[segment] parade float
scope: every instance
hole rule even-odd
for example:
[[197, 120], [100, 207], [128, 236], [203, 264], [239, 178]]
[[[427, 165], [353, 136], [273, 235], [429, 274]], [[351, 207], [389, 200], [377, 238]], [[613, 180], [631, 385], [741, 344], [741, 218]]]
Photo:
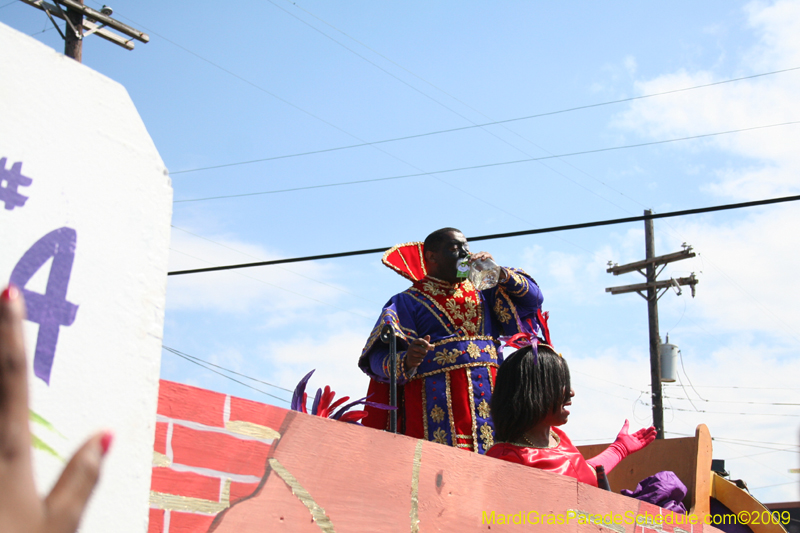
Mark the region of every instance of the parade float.
[[[700, 531], [726, 527], [734, 515], [756, 532], [781, 530], [774, 516], [739, 487], [711, 472], [711, 436], [703, 424], [693, 437], [661, 440], [620, 463], [608, 476], [613, 490], [633, 489], [642, 478], [668, 469], [686, 485], [686, 516], [547, 472], [489, 458], [476, 453], [320, 416], [286, 409], [159, 379], [172, 189], [163, 163], [124, 87], [1, 24], [0, 49], [4, 71], [3, 97], [0, 102], [5, 127], [0, 148], [3, 253], [0, 257], [0, 274], [23, 289], [29, 308], [30, 367], [35, 443], [35, 469], [40, 491], [48, 491], [67, 458], [87, 434], [106, 426], [118, 434], [80, 531], [84, 532], [173, 533], [291, 531], [467, 531], [512, 528], [594, 531]], [[603, 445], [580, 447], [588, 457]], [[714, 501], [730, 510], [712, 514]], [[60, 100], [49, 98], [53, 87], [59, 87]]]
[[[780, 513], [771, 513], [742, 489], [711, 471], [712, 441], [706, 425], [699, 425], [694, 437], [659, 440], [623, 460], [608, 476], [613, 490], [634, 489], [642, 478], [671, 469], [688, 488], [683, 502], [689, 513], [680, 515], [645, 502], [583, 484], [574, 479], [486, 457], [476, 453], [323, 417], [302, 413], [168, 381], [161, 381], [153, 462], [149, 533], [249, 532], [266, 531], [485, 531], [513, 528], [577, 531], [713, 531], [738, 521], [747, 522], [754, 533], [783, 532]], [[589, 458], [608, 444], [578, 447]], [[711, 513], [711, 502], [716, 500], [730, 511]]]

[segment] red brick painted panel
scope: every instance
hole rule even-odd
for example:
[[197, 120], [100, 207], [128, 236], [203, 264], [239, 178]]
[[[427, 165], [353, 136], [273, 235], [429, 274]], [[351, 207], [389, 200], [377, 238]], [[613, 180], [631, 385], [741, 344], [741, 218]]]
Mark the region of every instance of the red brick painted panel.
[[230, 421], [245, 421], [261, 425], [279, 431], [288, 410], [273, 406], [235, 397], [231, 397], [230, 402]]
[[191, 466], [206, 468], [228, 473], [244, 475], [262, 476], [265, 470], [266, 458], [271, 446], [261, 442], [252, 440], [244, 440], [225, 434], [206, 431], [199, 431], [175, 424], [173, 428], [172, 442], [173, 458], [173, 463]]
[[166, 455], [166, 441], [168, 429], [168, 423], [162, 422], [157, 422], [156, 426], [154, 446], [154, 451]]
[[216, 515], [204, 515], [172, 511], [170, 517], [170, 533], [203, 533], [207, 532]]
[[158, 414], [175, 419], [191, 421], [211, 426], [224, 427], [224, 413], [225, 395], [220, 393], [164, 380], [160, 380], [158, 406]]
[[165, 511], [160, 509], [149, 509], [149, 518], [148, 533], [162, 533], [164, 528], [164, 515]]
[[259, 484], [257, 483], [244, 483], [232, 482], [230, 488], [230, 499], [231, 505], [242, 498], [250, 496], [255, 491]]
[[152, 473], [151, 490], [156, 492], [187, 497], [197, 498], [214, 501], [219, 501], [220, 491], [220, 479], [215, 477], [211, 477], [189, 472], [180, 472], [164, 467], [154, 467]]

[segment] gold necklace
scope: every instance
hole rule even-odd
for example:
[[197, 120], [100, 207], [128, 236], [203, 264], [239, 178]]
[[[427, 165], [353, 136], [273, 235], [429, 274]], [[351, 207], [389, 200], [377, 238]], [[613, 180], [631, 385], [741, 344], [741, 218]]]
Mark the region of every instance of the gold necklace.
[[531, 447], [539, 449], [547, 449], [557, 447], [560, 443], [560, 439], [556, 433], [551, 429], [549, 435], [553, 437], [556, 442], [555, 446], [538, 446], [531, 441], [524, 433], [522, 436], [524, 441]]

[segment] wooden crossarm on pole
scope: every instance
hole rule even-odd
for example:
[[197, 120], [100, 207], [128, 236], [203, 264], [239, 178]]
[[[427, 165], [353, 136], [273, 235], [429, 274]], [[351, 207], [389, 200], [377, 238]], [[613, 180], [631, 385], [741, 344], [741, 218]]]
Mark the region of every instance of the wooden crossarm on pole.
[[[134, 50], [134, 44], [131, 38], [124, 38], [104, 28], [102, 24], [96, 24], [84, 18], [82, 23], [84, 30], [84, 36], [95, 34], [106, 40], [129, 50]], [[43, 0], [21, 0], [24, 4], [34, 7], [62, 20], [65, 20], [61, 10], [57, 9], [54, 5]]]

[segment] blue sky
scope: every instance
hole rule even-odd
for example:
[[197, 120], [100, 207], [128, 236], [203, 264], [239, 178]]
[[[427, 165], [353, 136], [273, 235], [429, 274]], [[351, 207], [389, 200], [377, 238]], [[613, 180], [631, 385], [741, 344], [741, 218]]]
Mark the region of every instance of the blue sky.
[[[438, 227], [454, 226], [473, 236], [613, 218], [798, 194], [800, 124], [779, 126], [688, 141], [398, 179], [206, 201], [196, 199], [403, 176], [800, 121], [800, 69], [666, 95], [388, 143], [206, 170], [196, 169], [328, 149], [536, 115], [800, 67], [800, 2], [672, 2], [666, 4], [607, 2], [392, 2], [250, 1], [231, 5], [123, 0], [112, 4], [116, 18], [149, 33], [152, 41], [129, 52], [92, 36], [84, 44], [84, 64], [126, 86], [172, 175], [175, 197], [170, 270], [363, 249], [419, 240]], [[668, 292], [659, 302], [661, 332], [682, 349], [681, 385], [665, 386], [667, 436], [692, 435], [697, 424], [706, 423], [715, 439], [714, 454], [763, 501], [798, 501], [797, 465], [800, 328], [798, 206], [786, 204], [656, 221], [656, 254], [678, 251], [683, 242], [693, 245], [699, 257], [668, 266], [661, 279], [697, 273], [697, 298]], [[384, 301], [408, 284], [370, 256], [169, 278], [164, 345], [291, 390], [306, 371], [317, 368], [311, 388], [329, 384], [339, 393], [361, 397], [367, 385], [355, 361]], [[474, 243], [504, 265], [525, 268], [542, 286], [555, 345], [570, 361], [577, 395], [567, 432], [580, 444], [612, 439], [627, 416], [635, 427], [649, 424], [646, 303], [638, 295], [606, 295], [605, 287], [640, 282], [638, 273], [616, 278], [605, 272], [607, 262], [627, 263], [645, 256], [642, 223]], [[280, 402], [163, 352], [162, 377], [283, 406]], [[0, 21], [59, 50], [64, 46], [43, 13], [17, 2], [0, 4]], [[285, 399], [289, 393], [247, 382]]]

